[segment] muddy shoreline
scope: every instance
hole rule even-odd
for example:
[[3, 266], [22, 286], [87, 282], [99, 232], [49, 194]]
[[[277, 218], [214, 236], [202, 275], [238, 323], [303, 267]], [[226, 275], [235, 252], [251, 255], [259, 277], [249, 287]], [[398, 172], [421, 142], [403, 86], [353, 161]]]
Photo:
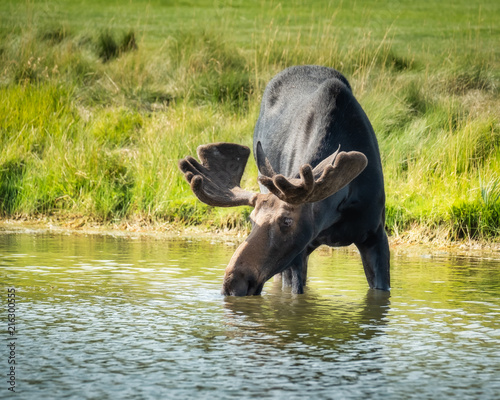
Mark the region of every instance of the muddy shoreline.
[[[177, 238], [192, 238], [219, 241], [236, 245], [246, 238], [249, 232], [241, 229], [223, 229], [204, 226], [186, 226], [179, 223], [155, 222], [143, 220], [108, 222], [104, 223], [80, 216], [68, 218], [52, 217], [43, 216], [31, 218], [12, 218], [0, 219], [0, 234], [50, 234], [73, 235], [98, 235], [136, 239], [167, 240]], [[452, 253], [463, 256], [500, 258], [500, 241], [486, 241], [472, 240], [450, 241], [445, 238], [438, 232], [430, 232], [417, 228], [389, 238], [391, 251], [397, 254], [421, 253], [432, 254]], [[346, 250], [357, 251], [353, 245], [346, 248]], [[324, 245], [324, 250], [329, 249]]]

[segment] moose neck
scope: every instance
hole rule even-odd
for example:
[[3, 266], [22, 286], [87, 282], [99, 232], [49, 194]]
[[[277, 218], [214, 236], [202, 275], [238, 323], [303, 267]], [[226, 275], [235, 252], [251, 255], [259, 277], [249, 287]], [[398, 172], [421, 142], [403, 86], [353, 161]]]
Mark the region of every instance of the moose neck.
[[341, 213], [338, 208], [348, 200], [349, 186], [347, 186], [331, 196], [319, 202], [312, 203], [308, 206], [312, 207], [312, 213], [314, 220], [314, 224], [316, 233], [316, 237], [320, 235], [321, 232], [329, 228], [341, 219]]

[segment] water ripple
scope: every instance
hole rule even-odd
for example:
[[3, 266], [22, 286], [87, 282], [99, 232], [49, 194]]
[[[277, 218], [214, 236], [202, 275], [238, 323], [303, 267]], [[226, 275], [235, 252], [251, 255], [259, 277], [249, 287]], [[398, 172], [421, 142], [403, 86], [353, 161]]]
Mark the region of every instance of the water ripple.
[[0, 280], [2, 287], [16, 286], [18, 302], [18, 345], [24, 355], [19, 365], [20, 398], [136, 399], [251, 398], [381, 399], [492, 398], [500, 392], [500, 295], [500, 262], [496, 260], [471, 260], [470, 268], [463, 258], [457, 267], [454, 257], [396, 257], [393, 267], [394, 288], [390, 295], [367, 289], [358, 255], [345, 251], [321, 252], [312, 256], [308, 286], [305, 295], [295, 296], [272, 281], [266, 284], [262, 296], [246, 298], [223, 298], [220, 293], [224, 268], [235, 247], [195, 240], [159, 241], [72, 237], [60, 238], [46, 235], [0, 235]]

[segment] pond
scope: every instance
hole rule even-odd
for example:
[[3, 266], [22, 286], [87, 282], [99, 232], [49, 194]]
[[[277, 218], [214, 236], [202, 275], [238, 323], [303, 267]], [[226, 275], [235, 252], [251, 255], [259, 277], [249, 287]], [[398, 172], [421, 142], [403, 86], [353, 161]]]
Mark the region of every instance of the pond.
[[[108, 235], [79, 235], [3, 232], [0, 236], [0, 286], [3, 301], [0, 336], [3, 343], [0, 398], [33, 399], [168, 399], [229, 399], [234, 398], [285, 399], [435, 399], [439, 398], [490, 399], [500, 396], [500, 254], [473, 258], [446, 252], [397, 250], [392, 255], [392, 289], [390, 294], [368, 290], [358, 253], [351, 249], [320, 249], [311, 256], [307, 292], [297, 296], [281, 289], [279, 282], [268, 281], [261, 296], [242, 298], [226, 298], [220, 295], [224, 268], [238, 244], [232, 239], [116, 237]], [[8, 335], [8, 289], [15, 290], [14, 320], [15, 336]], [[12, 375], [8, 361], [14, 350], [15, 369]], [[8, 392], [13, 383], [16, 394]]]

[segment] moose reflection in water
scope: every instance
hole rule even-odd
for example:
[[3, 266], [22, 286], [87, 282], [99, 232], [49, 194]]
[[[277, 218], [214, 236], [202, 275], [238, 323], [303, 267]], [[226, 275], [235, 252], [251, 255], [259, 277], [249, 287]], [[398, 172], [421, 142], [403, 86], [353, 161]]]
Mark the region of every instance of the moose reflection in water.
[[321, 295], [314, 290], [309, 290], [305, 296], [280, 296], [276, 294], [280, 290], [279, 282], [274, 282], [267, 290], [267, 295], [258, 301], [243, 301], [233, 297], [227, 297], [224, 303], [226, 310], [226, 325], [239, 328], [235, 331], [240, 335], [253, 334], [260, 332], [274, 337], [273, 343], [277, 346], [284, 346], [291, 343], [301, 343], [322, 348], [329, 348], [356, 339], [371, 340], [376, 334], [381, 334], [387, 321], [386, 317], [390, 309], [390, 292], [370, 289], [362, 301], [345, 301], [345, 299], [327, 298]]
[[200, 146], [197, 151], [201, 164], [191, 156], [179, 161], [179, 165], [196, 196], [208, 205], [225, 207], [247, 205], [255, 208], [251, 214], [252, 230], [249, 236], [237, 249], [226, 268], [222, 292], [226, 295], [257, 295], [261, 293], [264, 283], [276, 274], [282, 273], [284, 286], [292, 286], [293, 293], [302, 293], [306, 280], [308, 256], [321, 245], [344, 246], [354, 243], [359, 250], [369, 287], [374, 289], [389, 290], [390, 284], [388, 239], [385, 230], [385, 196], [382, 169], [377, 140], [368, 118], [355, 98], [345, 77], [336, 70], [317, 66], [300, 66], [287, 69], [271, 80], [264, 93], [259, 118], [255, 127], [253, 152], [259, 171], [260, 194], [241, 189], [240, 183], [250, 151], [247, 147], [236, 144], [218, 143]]

